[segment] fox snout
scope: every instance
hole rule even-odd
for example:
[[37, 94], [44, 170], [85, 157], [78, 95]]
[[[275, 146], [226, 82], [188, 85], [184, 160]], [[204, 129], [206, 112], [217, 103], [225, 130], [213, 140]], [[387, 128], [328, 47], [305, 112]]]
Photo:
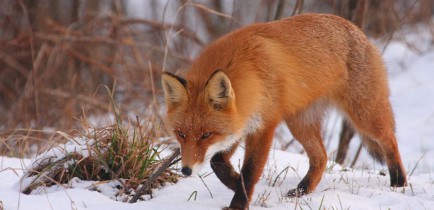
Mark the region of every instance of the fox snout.
[[181, 145], [181, 154], [182, 164], [181, 173], [186, 176], [190, 176], [199, 172], [202, 167], [204, 163], [204, 155], [206, 155], [202, 153], [199, 148], [195, 147], [194, 144], [189, 144], [185, 145]]

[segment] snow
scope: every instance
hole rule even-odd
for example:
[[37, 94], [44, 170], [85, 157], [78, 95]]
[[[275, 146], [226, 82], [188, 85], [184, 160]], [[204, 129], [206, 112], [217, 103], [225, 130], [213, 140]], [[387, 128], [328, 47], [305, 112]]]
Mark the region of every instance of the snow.
[[[308, 160], [306, 155], [295, 153], [300, 150], [292, 147], [287, 151], [272, 150], [261, 180], [256, 186], [250, 209], [256, 210], [265, 209], [427, 209], [434, 209], [434, 180], [432, 174], [434, 167], [434, 84], [434, 49], [427, 43], [422, 53], [414, 53], [405, 44], [398, 42], [391, 42], [384, 55], [390, 74], [391, 100], [397, 123], [397, 136], [403, 162], [409, 176], [409, 186], [404, 188], [390, 188], [387, 167], [376, 164], [364, 151], [354, 169], [338, 165], [330, 161], [319, 185], [314, 192], [298, 199], [289, 199], [284, 196], [287, 191], [295, 187], [308, 170]], [[0, 200], [6, 210], [13, 209], [89, 209], [94, 210], [145, 209], [192, 210], [221, 209], [229, 204], [234, 193], [229, 190], [212, 174], [203, 178], [210, 192], [198, 176], [182, 179], [177, 183], [158, 190], [154, 190], [153, 199], [132, 204], [125, 203], [112, 200], [114, 181], [98, 188], [100, 192], [89, 190], [93, 184], [76, 179], [69, 189], [62, 187], [51, 187], [38, 194], [27, 195], [20, 193], [16, 185], [27, 168], [32, 165], [33, 160], [4, 157], [0, 157]], [[330, 160], [337, 147], [337, 132], [340, 126], [327, 125], [333, 132], [328, 148]], [[62, 148], [58, 151], [82, 149], [85, 154], [86, 147], [80, 148], [84, 139], [79, 139]], [[232, 160], [236, 168], [242, 159], [243, 152], [241, 147], [235, 154]], [[354, 139], [350, 146], [349, 157], [354, 154], [360, 141]], [[291, 135], [279, 129], [280, 135], [289, 140]], [[202, 171], [203, 174], [211, 172], [210, 166], [205, 166]], [[385, 176], [379, 174], [385, 172]]]

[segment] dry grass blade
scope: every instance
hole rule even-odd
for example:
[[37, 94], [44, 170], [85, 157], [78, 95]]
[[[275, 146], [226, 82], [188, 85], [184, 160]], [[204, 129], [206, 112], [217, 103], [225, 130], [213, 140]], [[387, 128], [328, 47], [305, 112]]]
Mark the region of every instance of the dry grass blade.
[[209, 13], [222, 17], [227, 18], [233, 20], [233, 17], [230, 15], [220, 12], [216, 11], [201, 4], [195, 3], [190, 3], [187, 5], [191, 6], [204, 10]]
[[205, 178], [203, 176], [199, 175], [198, 175], [200, 179], [208, 191], [212, 199], [213, 198], [214, 198], [212, 193], [211, 192], [211, 191], [206, 183], [203, 178]]

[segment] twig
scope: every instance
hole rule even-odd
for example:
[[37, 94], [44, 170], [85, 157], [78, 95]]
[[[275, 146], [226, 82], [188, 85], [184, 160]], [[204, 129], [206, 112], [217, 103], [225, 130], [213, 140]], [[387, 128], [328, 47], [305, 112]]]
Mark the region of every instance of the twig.
[[292, 13], [291, 16], [293, 16], [297, 14], [301, 14], [302, 12], [304, 1], [305, 0], [297, 0], [296, 5], [295, 5]]
[[25, 5], [22, 0], [19, 0], [18, 2], [22, 10], [26, 20], [29, 37], [30, 50], [31, 54], [32, 66], [31, 68], [33, 89], [34, 101], [34, 112], [35, 110], [34, 116], [36, 120], [39, 120], [39, 112], [38, 114], [39, 108], [39, 98], [38, 98], [36, 82], [35, 75], [35, 54], [34, 37], [33, 30], [31, 25], [29, 16], [28, 11]]
[[180, 150], [178, 147], [172, 154], [170, 157], [162, 161], [162, 165], [156, 170], [156, 172], [151, 175], [146, 181], [141, 188], [137, 190], [135, 195], [133, 197], [129, 202], [130, 203], [135, 203], [140, 197], [146, 193], [146, 191], [157, 178], [171, 165], [172, 161], [180, 155]]
[[171, 24], [156, 22], [158, 21], [143, 19], [121, 19], [120, 22], [121, 25], [126, 25], [141, 24], [145, 25], [162, 30], [169, 30], [173, 29], [178, 30], [183, 29], [181, 33], [181, 35], [182, 35], [189, 38], [195, 42], [196, 43], [202, 46], [205, 44], [195, 33], [184, 26], [182, 25]]
[[276, 177], [272, 185], [272, 187], [274, 187], [278, 179], [283, 173], [283, 172], [287, 171], [285, 172], [288, 173], [289, 166], [288, 166], [280, 172]]
[[422, 155], [417, 161], [414, 167], [409, 174], [408, 177], [411, 177], [415, 171], [418, 166], [420, 162], [425, 156], [427, 153], [428, 152], [424, 152]]
[[340, 199], [339, 194], [337, 194], [338, 199], [340, 206], [341, 209], [343, 209], [341, 200]]
[[0, 52], [0, 60], [14, 69], [21, 75], [26, 79], [28, 79], [28, 72], [27, 67], [23, 65], [15, 59], [14, 58], [13, 56], [8, 55], [8, 54], [1, 51]]
[[277, 20], [282, 19], [284, 9], [286, 2], [285, 0], [279, 0], [276, 10], [275, 17], [274, 15], [274, 20]]
[[227, 19], [232, 19], [234, 18], [230, 15], [220, 12], [217, 11], [207, 7], [201, 4], [195, 3], [189, 3], [188, 6], [192, 6], [197, 8], [200, 9], [204, 10], [212, 14], [216, 15], [220, 17], [229, 18]]
[[243, 191], [243, 192], [245, 196], [246, 200], [249, 200], [248, 195], [246, 191], [244, 180], [244, 176], [243, 178], [244, 174], [243, 175], [242, 170], [240, 166], [240, 159], [238, 165], [238, 166], [240, 173], [240, 178], [241, 184]]
[[84, 62], [94, 66], [100, 69], [108, 75], [112, 77], [114, 77], [114, 72], [115, 70], [106, 65], [99, 62], [95, 59], [89, 56], [85, 55], [81, 53], [76, 50], [70, 48], [66, 50], [70, 55]]
[[[47, 41], [56, 42], [54, 43], [63, 42], [79, 42], [97, 44], [104, 44], [117, 45], [132, 46], [134, 45], [140, 48], [153, 51], [160, 53], [164, 53], [164, 49], [161, 49], [161, 47], [149, 43], [143, 42], [136, 42], [132, 40], [126, 39], [119, 40], [115, 40], [102, 36], [73, 36], [71, 35], [67, 36], [63, 36], [51, 33], [46, 33], [36, 32], [35, 37], [40, 40]], [[183, 55], [179, 54], [175, 52], [171, 52], [170, 56], [178, 60], [186, 63], [190, 63], [191, 59]]]
[[202, 182], [205, 186], [209, 193], [211, 197], [212, 199], [213, 197], [213, 195], [210, 190], [206, 183], [204, 181], [202, 177], [202, 176], [199, 175], [199, 179], [200, 178]]
[[[415, 7], [419, 1], [420, 0], [415, 0], [413, 3], [403, 16], [399, 19], [398, 23], [398, 27], [402, 26], [403, 25], [404, 21], [411, 13], [411, 12]], [[385, 50], [386, 50], [393, 38], [395, 33], [398, 30], [393, 30], [390, 34], [386, 41], [386, 43], [381, 51], [382, 54], [384, 54]]]
[[42, 91], [44, 92], [43, 93], [54, 96], [64, 98], [71, 98], [76, 97], [74, 98], [82, 102], [90, 104], [104, 111], [107, 111], [108, 109], [107, 105], [99, 102], [91, 98], [81, 94], [73, 95], [67, 92], [57, 89], [58, 90], [47, 89]]
[[351, 164], [351, 168], [352, 166], [353, 168], [356, 163], [360, 154], [362, 147], [362, 143], [360, 143], [360, 144], [357, 151], [355, 156]]

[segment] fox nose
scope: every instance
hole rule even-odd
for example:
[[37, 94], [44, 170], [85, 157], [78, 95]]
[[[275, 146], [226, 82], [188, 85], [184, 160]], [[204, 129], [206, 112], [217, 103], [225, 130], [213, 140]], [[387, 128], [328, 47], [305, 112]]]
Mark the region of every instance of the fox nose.
[[192, 169], [188, 167], [183, 167], [181, 171], [182, 173], [183, 174], [187, 176], [190, 176], [192, 173]]

